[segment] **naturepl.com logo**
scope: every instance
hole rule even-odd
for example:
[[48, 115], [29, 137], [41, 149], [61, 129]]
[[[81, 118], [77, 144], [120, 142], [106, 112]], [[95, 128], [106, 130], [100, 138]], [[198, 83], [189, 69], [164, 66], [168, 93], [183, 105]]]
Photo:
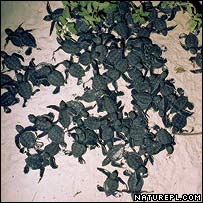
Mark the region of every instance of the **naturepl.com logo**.
[[181, 202], [201, 202], [202, 200], [201, 194], [184, 194], [180, 196], [177, 195], [179, 194], [135, 194], [134, 197], [134, 201], [137, 202], [155, 202], [159, 201], [164, 202], [169, 202], [171, 201], [176, 202], [180, 201]]

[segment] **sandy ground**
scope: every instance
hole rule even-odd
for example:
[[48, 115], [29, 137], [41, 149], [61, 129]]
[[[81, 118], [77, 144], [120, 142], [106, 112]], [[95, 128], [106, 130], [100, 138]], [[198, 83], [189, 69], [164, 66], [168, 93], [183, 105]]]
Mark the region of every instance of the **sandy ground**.
[[[14, 143], [14, 138], [16, 134], [15, 125], [20, 124], [25, 127], [29, 124], [27, 116], [30, 114], [38, 115], [50, 112], [45, 106], [52, 104], [58, 104], [62, 99], [66, 101], [74, 99], [73, 94], [81, 95], [83, 91], [82, 87], [76, 85], [76, 79], [70, 77], [66, 86], [61, 88], [60, 94], [54, 95], [52, 93], [54, 87], [41, 87], [39, 92], [28, 101], [26, 108], [22, 109], [22, 100], [18, 105], [12, 106], [12, 114], [5, 114], [1, 108], [1, 196], [3, 202], [34, 201], [50, 201], [50, 202], [63, 201], [131, 201], [130, 195], [124, 194], [119, 198], [110, 197], [106, 198], [104, 193], [99, 193], [95, 185], [104, 183], [105, 176], [95, 169], [96, 167], [101, 166], [101, 162], [104, 158], [100, 149], [89, 151], [83, 156], [87, 164], [81, 165], [74, 157], [66, 157], [60, 154], [55, 158], [59, 166], [57, 170], [47, 167], [42, 181], [38, 185], [39, 171], [32, 171], [27, 175], [23, 174], [24, 160], [25, 156], [19, 153]], [[163, 194], [167, 193], [176, 194], [202, 194], [202, 117], [202, 74], [192, 74], [189, 70], [193, 68], [192, 64], [187, 60], [191, 55], [180, 47], [178, 37], [179, 33], [186, 32], [185, 24], [188, 17], [179, 12], [177, 18], [178, 26], [166, 37], [159, 35], [152, 35], [154, 43], [167, 46], [168, 50], [163, 54], [168, 60], [167, 65], [170, 71], [169, 78], [174, 78], [176, 87], [180, 87], [184, 88], [186, 94], [195, 106], [193, 115], [188, 121], [187, 129], [194, 127], [194, 132], [200, 132], [200, 134], [191, 136], [176, 136], [175, 152], [169, 157], [165, 151], [155, 156], [154, 166], [148, 165], [149, 171], [149, 177], [145, 179], [144, 190], [153, 191], [157, 194]], [[51, 59], [52, 53], [58, 46], [56, 39], [55, 30], [50, 38], [49, 33], [50, 23], [42, 20], [46, 13], [46, 2], [41, 1], [37, 2], [32, 1], [22, 2], [1, 1], [1, 50], [5, 42], [5, 34], [4, 29], [8, 27], [15, 29], [24, 21], [23, 27], [30, 29], [34, 29], [33, 34], [36, 38], [38, 46], [41, 50], [34, 49], [30, 57], [25, 56], [25, 65], [29, 62], [32, 57], [35, 57], [37, 63], [44, 61], [45, 62], [54, 63]], [[19, 49], [9, 43], [6, 49], [8, 53], [18, 52], [23, 54], [25, 50]], [[61, 50], [55, 55], [58, 62], [68, 57]], [[155, 114], [150, 114], [150, 119], [161, 125], [160, 118]], [[182, 73], [176, 73], [175, 67], [183, 67], [186, 71]], [[61, 5], [61, 2], [51, 2], [51, 6], [55, 9]], [[126, 92], [125, 107], [127, 111], [131, 108], [126, 101], [130, 93]], [[121, 81], [121, 90], [125, 84]], [[113, 170], [110, 166], [106, 169]]]

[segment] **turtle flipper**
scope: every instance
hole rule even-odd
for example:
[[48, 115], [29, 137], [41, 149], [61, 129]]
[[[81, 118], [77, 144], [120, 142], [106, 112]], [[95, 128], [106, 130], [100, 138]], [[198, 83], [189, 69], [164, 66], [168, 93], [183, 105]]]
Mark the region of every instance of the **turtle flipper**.
[[55, 110], [59, 112], [60, 110], [60, 108], [58, 106], [54, 105], [50, 105], [46, 107], [49, 108], [50, 108]]
[[38, 184], [41, 180], [43, 176], [45, 171], [45, 167], [41, 167], [43, 168], [40, 168], [40, 178], [38, 182]]
[[85, 164], [87, 162], [81, 157], [79, 157], [78, 160], [80, 164]]
[[32, 94], [33, 95], [40, 91], [40, 89], [36, 89]]
[[58, 168], [58, 166], [55, 161], [55, 158], [54, 157], [50, 157], [50, 166], [54, 169]]
[[52, 14], [52, 11], [49, 1], [47, 1], [47, 5], [46, 8], [48, 13], [51, 14]]
[[6, 107], [2, 107], [4, 108], [4, 112], [7, 113], [11, 113], [11, 109], [7, 106]]
[[24, 107], [22, 108], [26, 107], [27, 99], [23, 98], [24, 100], [22, 107]]
[[60, 86], [58, 86], [58, 88], [57, 86], [53, 92], [53, 94], [56, 94], [60, 92]]
[[15, 137], [15, 143], [18, 149], [21, 149], [20, 142], [20, 134], [17, 134]]
[[4, 50], [8, 44], [10, 40], [10, 38], [8, 37], [4, 40], [6, 40], [6, 43], [4, 45]]
[[17, 57], [23, 61], [24, 63], [24, 57], [22, 55], [15, 53], [12, 54], [12, 55]]
[[55, 21], [52, 21], [51, 23], [50, 32], [50, 37], [52, 33], [55, 25]]
[[30, 54], [31, 56], [32, 51], [32, 47], [28, 47], [28, 48], [25, 52], [25, 54], [29, 56]]
[[104, 188], [98, 185], [97, 184], [97, 188], [100, 192], [104, 192]]

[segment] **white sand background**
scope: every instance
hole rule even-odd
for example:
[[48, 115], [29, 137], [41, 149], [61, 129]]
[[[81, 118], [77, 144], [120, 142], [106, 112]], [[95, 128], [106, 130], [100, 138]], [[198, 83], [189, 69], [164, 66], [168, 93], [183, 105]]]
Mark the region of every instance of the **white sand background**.
[[[39, 172], [31, 170], [27, 175], [23, 173], [24, 162], [25, 156], [19, 152], [14, 143], [14, 138], [17, 133], [15, 129], [16, 123], [25, 126], [30, 124], [27, 117], [30, 114], [40, 115], [51, 111], [45, 107], [51, 104], [58, 104], [62, 99], [67, 101], [75, 98], [72, 94], [81, 95], [83, 91], [82, 87], [76, 85], [77, 80], [71, 77], [69, 77], [67, 86], [61, 88], [60, 94], [52, 95], [53, 87], [40, 87], [41, 91], [34, 95], [27, 103], [27, 107], [22, 109], [22, 101], [18, 104], [11, 107], [13, 113], [5, 114], [1, 108], [1, 192], [2, 202], [45, 201], [55, 202], [60, 201], [132, 201], [130, 195], [124, 193], [120, 198], [110, 197], [106, 198], [104, 193], [100, 193], [96, 188], [97, 184], [104, 184], [105, 176], [95, 169], [101, 167], [101, 163], [104, 158], [99, 148], [88, 152], [83, 156], [87, 163], [83, 165], [78, 163], [77, 159], [60, 154], [56, 156], [56, 161], [59, 166], [57, 170], [47, 167], [42, 181], [38, 184]], [[183, 32], [187, 32], [185, 24], [188, 18], [185, 14], [179, 13], [176, 19], [178, 26], [165, 37], [161, 35], [152, 35], [153, 42], [160, 45], [164, 45], [169, 49], [162, 55], [168, 59], [167, 65], [170, 73], [168, 78], [174, 78], [176, 87], [182, 87], [190, 101], [194, 103], [194, 114], [188, 121], [187, 130], [194, 128], [194, 132], [198, 132], [201, 134], [185, 136], [181, 135], [175, 137], [176, 144], [174, 153], [170, 156], [164, 151], [155, 156], [154, 166], [148, 165], [149, 175], [145, 180], [143, 190], [152, 191], [157, 194], [163, 194], [167, 193], [176, 194], [202, 194], [202, 115], [202, 74], [193, 74], [189, 70], [194, 68], [188, 60], [191, 54], [182, 49], [179, 43], [178, 35]], [[25, 66], [34, 56], [36, 64], [43, 61], [50, 63], [54, 63], [51, 59], [52, 53], [58, 46], [56, 39], [55, 29], [51, 37], [49, 35], [50, 23], [42, 20], [46, 13], [46, 2], [38, 1], [39, 2], [29, 1], [19, 2], [1, 1], [1, 49], [2, 51], [6, 36], [4, 29], [8, 27], [14, 30], [24, 21], [23, 27], [29, 29], [36, 29], [32, 32], [36, 39], [38, 47], [42, 50], [34, 49], [31, 56], [25, 56]], [[25, 50], [20, 49], [9, 43], [5, 51], [10, 54], [14, 52], [19, 52], [23, 54]], [[56, 55], [56, 63], [68, 57], [63, 51], [59, 51]], [[126, 111], [131, 109], [128, 100], [130, 92], [126, 92], [124, 99]], [[153, 122], [161, 125], [160, 118], [155, 114], [150, 114], [150, 118]], [[55, 9], [61, 6], [61, 2], [51, 2], [51, 7]], [[182, 73], [175, 73], [175, 67], [183, 67], [186, 71]], [[125, 88], [125, 83], [120, 81], [121, 89]], [[112, 171], [114, 168], [110, 166], [106, 168]], [[71, 140], [68, 145], [68, 149], [70, 149]], [[63, 70], [63, 66], [59, 67]]]

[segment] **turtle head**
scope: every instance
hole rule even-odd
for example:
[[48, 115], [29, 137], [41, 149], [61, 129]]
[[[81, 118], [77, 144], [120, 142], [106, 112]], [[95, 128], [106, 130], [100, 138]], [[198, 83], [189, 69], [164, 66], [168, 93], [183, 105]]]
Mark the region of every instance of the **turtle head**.
[[13, 32], [10, 28], [6, 28], [5, 31], [5, 32], [7, 35], [11, 35]]
[[1, 51], [1, 56], [2, 58], [6, 58], [8, 55], [5, 51]]
[[29, 121], [33, 123], [35, 123], [36, 119], [36, 116], [32, 114], [29, 114], [28, 117]]
[[25, 129], [20, 125], [16, 125], [16, 129], [18, 133], [20, 133]]
[[66, 107], [66, 103], [62, 100], [59, 105], [61, 109], [64, 109]]
[[22, 73], [16, 73], [17, 82], [18, 81], [20, 82], [23, 81], [24, 77]]
[[51, 20], [51, 15], [47, 15], [42, 19], [45, 21], [51, 21], [52, 19]]
[[118, 177], [118, 172], [119, 171], [115, 170], [111, 173], [110, 178], [115, 179]]

